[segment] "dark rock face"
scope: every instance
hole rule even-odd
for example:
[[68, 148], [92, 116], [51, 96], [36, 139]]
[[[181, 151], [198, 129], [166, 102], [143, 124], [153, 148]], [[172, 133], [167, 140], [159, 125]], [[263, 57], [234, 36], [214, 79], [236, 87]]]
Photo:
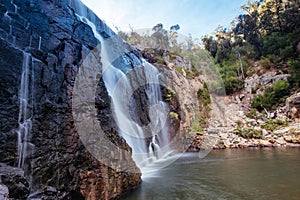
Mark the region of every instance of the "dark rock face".
[[24, 175], [24, 171], [19, 168], [16, 168], [8, 166], [2, 163], [0, 163], [0, 183], [8, 188], [10, 198], [21, 199], [26, 199], [28, 196], [30, 191], [29, 190], [29, 184]]
[[[26, 64], [29, 71], [28, 104], [27, 118], [31, 120], [32, 125], [28, 140], [27, 153], [24, 164], [25, 176], [30, 183], [21, 182], [25, 187], [22, 192], [22, 196], [18, 196], [19, 192], [14, 195], [13, 186], [6, 184], [9, 190], [10, 198], [22, 199], [29, 195], [29, 183], [32, 193], [29, 198], [58, 199], [115, 199], [137, 186], [141, 181], [139, 173], [118, 172], [95, 159], [85, 148], [80, 140], [76, 130], [72, 114], [72, 94], [75, 78], [82, 63], [87, 54], [100, 43], [94, 36], [91, 27], [79, 21], [75, 14], [74, 7], [69, 5], [69, 1], [43, 0], [5, 0], [0, 2], [0, 136], [0, 162], [13, 166], [17, 166], [17, 140], [18, 136], [20, 101], [19, 97], [22, 74], [22, 67]], [[112, 119], [110, 100], [103, 81], [100, 80], [97, 94], [96, 106], [98, 110], [99, 121], [107, 136], [116, 144], [130, 152], [130, 148], [123, 139], [118, 136], [115, 123]], [[114, 34], [103, 22], [90, 12], [90, 16], [97, 22], [97, 31], [109, 38]], [[134, 67], [138, 61], [138, 55], [130, 53], [125, 56], [129, 67]], [[131, 158], [120, 155], [115, 155], [116, 158], [125, 159], [131, 168], [136, 168], [135, 164]], [[10, 180], [10, 176], [5, 180]]]

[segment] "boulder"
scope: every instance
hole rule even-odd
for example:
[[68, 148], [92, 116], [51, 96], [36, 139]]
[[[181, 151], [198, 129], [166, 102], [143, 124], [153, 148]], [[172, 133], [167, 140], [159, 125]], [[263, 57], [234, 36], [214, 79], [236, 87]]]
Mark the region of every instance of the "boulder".
[[289, 118], [294, 119], [299, 119], [300, 117], [300, 92], [298, 93], [297, 93], [291, 96], [286, 99], [286, 111]]
[[[29, 184], [27, 180], [24, 176], [24, 171], [19, 168], [15, 168], [2, 163], [0, 163], [0, 187], [0, 198], [2, 194], [4, 196], [9, 194], [9, 198], [14, 199], [26, 199], [29, 195], [30, 191]], [[1, 190], [2, 187], [2, 192]]]
[[8, 200], [9, 195], [9, 191], [7, 186], [3, 184], [0, 183], [0, 199], [3, 200]]

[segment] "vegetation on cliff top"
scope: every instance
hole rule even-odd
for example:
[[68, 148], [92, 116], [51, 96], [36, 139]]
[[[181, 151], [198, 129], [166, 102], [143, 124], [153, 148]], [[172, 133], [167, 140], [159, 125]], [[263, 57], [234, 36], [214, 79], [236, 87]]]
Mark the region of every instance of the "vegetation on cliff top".
[[290, 73], [289, 84], [288, 89], [293, 90], [299, 90], [300, 70], [299, 59], [300, 25], [299, 0], [261, 0], [252, 2], [249, 1], [247, 5], [242, 6], [243, 14], [239, 15], [231, 24], [233, 28], [227, 29], [219, 26], [211, 36], [204, 36], [202, 40], [205, 47], [214, 58], [223, 79], [227, 94], [230, 94], [243, 88], [242, 82], [247, 76], [251, 76], [253, 72], [251, 70], [255, 62], [259, 62], [262, 67], [266, 70], [279, 70]]

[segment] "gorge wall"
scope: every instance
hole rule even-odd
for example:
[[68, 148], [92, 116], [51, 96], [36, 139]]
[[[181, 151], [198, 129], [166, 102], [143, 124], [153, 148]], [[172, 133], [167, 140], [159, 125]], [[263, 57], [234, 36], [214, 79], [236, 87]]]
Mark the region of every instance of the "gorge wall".
[[[115, 199], [139, 185], [141, 180], [139, 171], [130, 155], [112, 155], [113, 158], [126, 160], [128, 168], [136, 169], [136, 173], [122, 172], [111, 168], [98, 161], [86, 150], [80, 139], [75, 127], [72, 112], [72, 94], [75, 78], [84, 59], [101, 42], [95, 38], [91, 27], [80, 21], [75, 12], [76, 8], [74, 1], [36, 0], [1, 0], [0, 5], [0, 117], [0, 163], [6, 163], [0, 165], [0, 186], [8, 189], [10, 199], [26, 199], [30, 193], [30, 198], [68, 199]], [[119, 137], [116, 124], [113, 120], [109, 97], [102, 78], [99, 83], [96, 99], [99, 116], [99, 122], [104, 131], [106, 136], [116, 144], [129, 152], [131, 151], [125, 140]], [[89, 17], [97, 21], [97, 30], [105, 37], [109, 37], [114, 34], [104, 23], [85, 7], [82, 7]], [[115, 63], [121, 65], [125, 63], [130, 67], [135, 67], [135, 63], [141, 58], [134, 51], [126, 55], [126, 60], [119, 60]], [[21, 183], [21, 179], [25, 188], [30, 186], [30, 190], [24, 188], [21, 198], [11, 182]], [[12, 181], [9, 177], [20, 177]], [[17, 169], [13, 167], [20, 167], [24, 170]], [[110, 155], [109, 149], [106, 153]]]

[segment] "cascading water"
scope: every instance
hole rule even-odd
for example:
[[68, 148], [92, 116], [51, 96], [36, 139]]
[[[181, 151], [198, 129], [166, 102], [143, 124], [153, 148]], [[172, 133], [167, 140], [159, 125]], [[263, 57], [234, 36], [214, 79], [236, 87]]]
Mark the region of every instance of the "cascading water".
[[[159, 82], [158, 78], [159, 74], [158, 70], [148, 63], [144, 62], [139, 70], [143, 70], [145, 80], [135, 83], [139, 86], [145, 86], [144, 88], [147, 95], [148, 102], [150, 123], [146, 126], [141, 126], [131, 118], [129, 108], [130, 97], [134, 92], [137, 87], [132, 86], [132, 81], [129, 75], [124, 73], [119, 69], [111, 65], [103, 68], [103, 79], [110, 95], [111, 96], [116, 120], [118, 125], [120, 134], [133, 149], [133, 158], [142, 170], [154, 161], [161, 159], [165, 154], [169, 152], [166, 122], [167, 108], [164, 102], [162, 101], [160, 88], [158, 84]], [[101, 54], [103, 55], [102, 59], [108, 59], [105, 55], [105, 50]], [[110, 48], [102, 43], [103, 44], [102, 48]], [[148, 143], [147, 140], [151, 140]]]
[[[33, 80], [34, 76], [33, 69], [31, 72], [31, 78], [30, 75], [30, 66], [31, 58], [29, 54], [28, 53], [24, 53], [22, 68], [21, 82], [19, 92], [19, 102], [20, 100], [19, 111], [18, 122], [19, 126], [17, 130], [18, 138], [18, 167], [24, 169], [24, 164], [27, 154], [28, 150], [29, 138], [30, 130], [31, 132], [32, 123], [31, 119], [32, 115], [29, 108], [33, 108], [32, 101], [32, 94], [33, 88], [30, 88], [30, 79]], [[33, 87], [33, 83], [31, 86]]]
[[[116, 66], [112, 63], [127, 52], [120, 45], [120, 49], [117, 43], [120, 43], [121, 39], [116, 37], [103, 37], [97, 30], [95, 23], [91, 22], [86, 12], [81, 9], [79, 5], [73, 5], [73, 7], [77, 7], [77, 15], [80, 20], [90, 26], [92, 29], [96, 38], [101, 42], [101, 48], [102, 76], [106, 87], [112, 101], [112, 108], [114, 113], [114, 117], [119, 129], [120, 134], [132, 148], [133, 158], [144, 173], [152, 163], [163, 159], [165, 155], [169, 154], [170, 150], [167, 132], [167, 106], [162, 100], [161, 88], [159, 79], [160, 73], [155, 67], [143, 60], [140, 62], [140, 66], [130, 69], [125, 66]], [[132, 114], [129, 110], [130, 105], [130, 101], [134, 93], [139, 87], [142, 87], [146, 95], [147, 101], [147, 106], [150, 124], [144, 125], [140, 125], [133, 119]], [[133, 78], [132, 74], [139, 74]]]

